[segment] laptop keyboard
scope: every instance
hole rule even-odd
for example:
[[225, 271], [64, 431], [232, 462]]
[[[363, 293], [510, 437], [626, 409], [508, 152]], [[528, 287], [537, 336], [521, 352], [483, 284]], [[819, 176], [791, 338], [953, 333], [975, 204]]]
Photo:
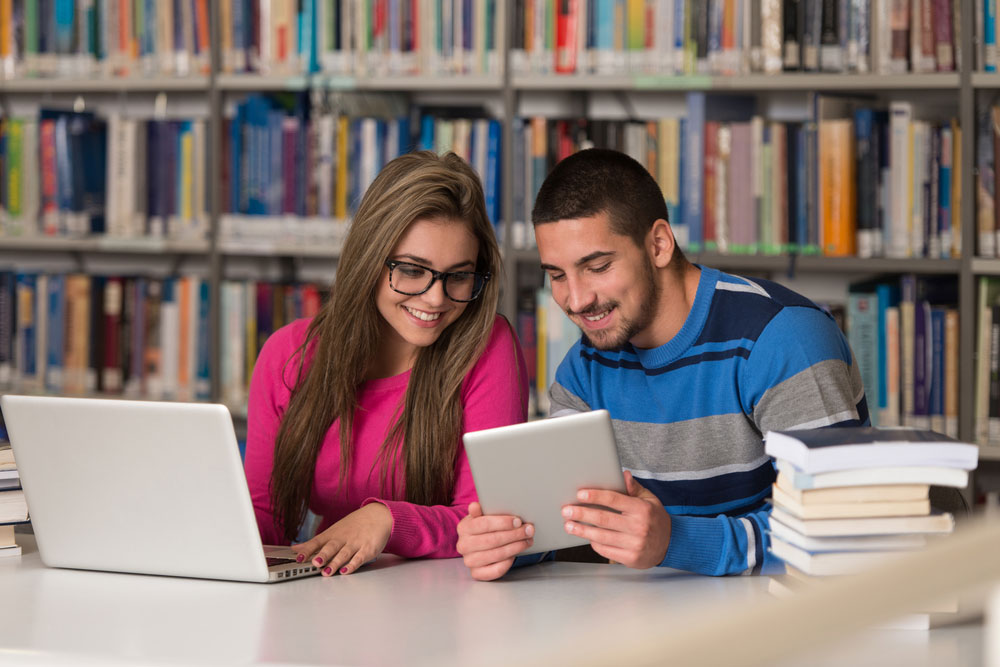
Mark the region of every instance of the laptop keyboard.
[[281, 557], [266, 557], [266, 562], [269, 567], [279, 565], [288, 564], [296, 562], [294, 559]]

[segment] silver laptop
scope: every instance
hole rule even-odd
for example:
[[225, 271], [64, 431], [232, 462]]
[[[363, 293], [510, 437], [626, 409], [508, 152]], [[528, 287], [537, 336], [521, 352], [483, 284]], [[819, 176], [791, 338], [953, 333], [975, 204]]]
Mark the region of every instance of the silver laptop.
[[48, 566], [70, 568], [256, 582], [275, 582], [319, 573], [312, 565], [296, 563], [291, 548], [262, 546], [231, 418], [224, 405], [5, 395], [0, 398], [0, 404], [19, 471], [41, 559]]
[[532, 547], [521, 553], [525, 555], [587, 544], [587, 540], [565, 532], [561, 509], [566, 504], [578, 504], [575, 493], [582, 488], [606, 489], [626, 493], [625, 485], [610, 416], [606, 410], [597, 410], [525, 423], [466, 433], [463, 439], [479, 500], [485, 514], [510, 514], [534, 525], [535, 530]]

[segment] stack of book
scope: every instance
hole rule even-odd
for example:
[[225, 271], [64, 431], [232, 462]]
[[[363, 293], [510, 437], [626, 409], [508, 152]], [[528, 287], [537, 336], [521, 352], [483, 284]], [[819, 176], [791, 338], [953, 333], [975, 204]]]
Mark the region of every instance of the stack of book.
[[15, 524], [27, 521], [28, 517], [27, 506], [14, 460], [12, 450], [9, 444], [2, 444], [0, 448], [0, 559], [21, 555], [21, 547], [16, 543], [15, 534]]
[[[931, 431], [913, 429], [855, 428], [819, 429], [767, 433], [765, 449], [775, 459], [778, 473], [772, 492], [773, 509], [770, 519], [770, 550], [786, 563], [786, 575], [771, 579], [768, 590], [779, 596], [791, 594], [819, 578], [849, 575], [907, 551], [923, 548], [929, 539], [952, 532], [955, 520], [951, 514], [931, 507], [930, 486], [964, 488], [978, 460], [978, 448]], [[956, 601], [930, 605], [892, 623], [894, 627], [927, 628], [934, 619], [933, 614], [958, 612]]]

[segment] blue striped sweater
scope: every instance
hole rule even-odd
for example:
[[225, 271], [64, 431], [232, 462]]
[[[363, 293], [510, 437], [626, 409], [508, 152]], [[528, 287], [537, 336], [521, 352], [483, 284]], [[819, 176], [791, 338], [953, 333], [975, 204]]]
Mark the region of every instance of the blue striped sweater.
[[702, 267], [696, 298], [682, 329], [668, 343], [650, 350], [637, 349], [628, 344], [615, 351], [596, 350], [584, 337], [573, 346], [559, 367], [551, 391], [551, 414], [607, 408], [612, 417], [622, 465], [660, 499], [673, 521], [667, 554], [661, 565], [711, 575], [781, 571], [780, 562], [768, 553], [767, 519], [774, 469], [761, 440], [768, 430], [869, 424], [868, 409], [860, 376], [847, 341], [829, 315], [807, 299], [774, 282], [739, 277]]

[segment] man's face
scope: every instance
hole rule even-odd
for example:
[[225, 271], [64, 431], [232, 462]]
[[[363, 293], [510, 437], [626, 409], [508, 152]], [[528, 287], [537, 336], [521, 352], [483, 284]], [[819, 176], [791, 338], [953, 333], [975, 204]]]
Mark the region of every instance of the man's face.
[[542, 267], [550, 277], [553, 297], [596, 348], [609, 350], [619, 348], [647, 328], [655, 320], [658, 292], [653, 266], [648, 254], [628, 237], [613, 233], [607, 213], [600, 213], [592, 217], [566, 220], [536, 225], [535, 232]]

